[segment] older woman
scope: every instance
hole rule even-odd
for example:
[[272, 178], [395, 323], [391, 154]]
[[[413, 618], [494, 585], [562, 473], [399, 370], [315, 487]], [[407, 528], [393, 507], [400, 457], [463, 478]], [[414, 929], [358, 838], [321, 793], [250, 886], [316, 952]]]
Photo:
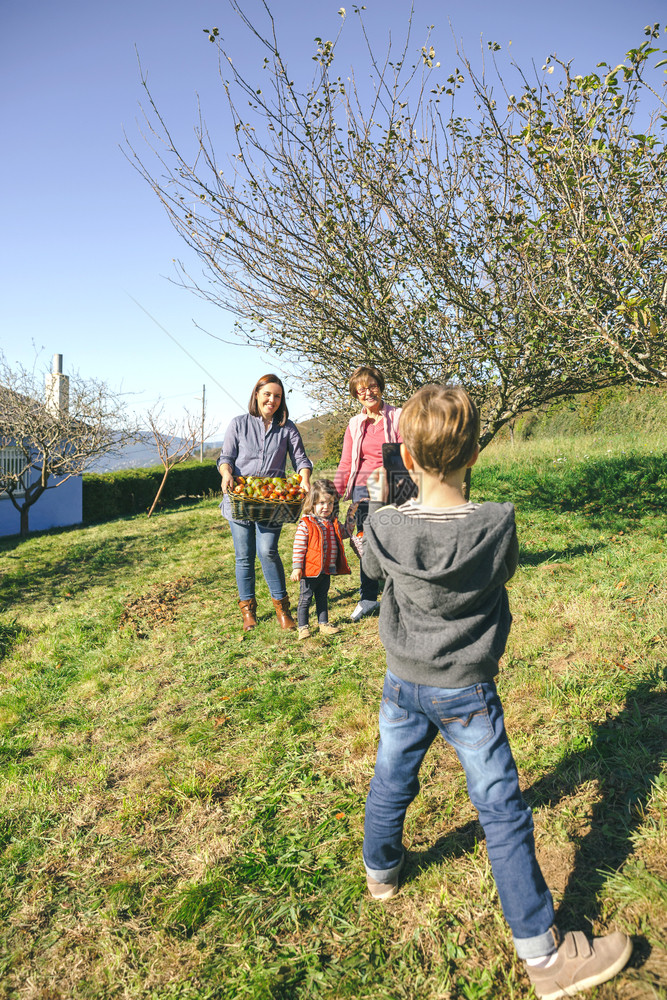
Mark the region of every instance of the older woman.
[[303, 488], [309, 490], [312, 464], [306, 455], [300, 435], [295, 424], [289, 420], [283, 383], [275, 374], [267, 374], [258, 380], [252, 391], [247, 413], [233, 418], [227, 430], [217, 466], [221, 474], [223, 498], [221, 505], [222, 514], [229, 520], [235, 552], [235, 571], [244, 631], [248, 631], [256, 626], [255, 560], [258, 556], [280, 625], [284, 629], [296, 629], [296, 624], [291, 617], [284, 570], [278, 551], [278, 542], [282, 526], [234, 519], [228, 494], [233, 487], [235, 476], [284, 477], [288, 455], [294, 469], [301, 475]]
[[[360, 531], [368, 514], [368, 493], [366, 482], [371, 472], [382, 465], [382, 444], [402, 441], [398, 428], [400, 409], [383, 401], [385, 383], [384, 378], [378, 368], [369, 365], [356, 368], [349, 380], [350, 396], [361, 403], [361, 412], [350, 419], [344, 438], [342, 455], [334, 480], [337, 491], [344, 498], [359, 502], [357, 513], [357, 526]], [[360, 567], [360, 599], [351, 616], [351, 620], [356, 621], [379, 610], [378, 595], [378, 582], [366, 576]]]

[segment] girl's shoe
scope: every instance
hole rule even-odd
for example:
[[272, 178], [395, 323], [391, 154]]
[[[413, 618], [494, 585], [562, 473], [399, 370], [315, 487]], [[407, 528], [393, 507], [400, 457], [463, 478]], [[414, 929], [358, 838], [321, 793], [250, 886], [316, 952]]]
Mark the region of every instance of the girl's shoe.
[[304, 640], [310, 637], [311, 633], [308, 625], [303, 626], [299, 626], [298, 631], [298, 640]]
[[334, 625], [327, 622], [328, 623], [319, 623], [319, 629], [320, 633], [324, 635], [333, 635], [338, 634], [342, 631], [340, 627]]

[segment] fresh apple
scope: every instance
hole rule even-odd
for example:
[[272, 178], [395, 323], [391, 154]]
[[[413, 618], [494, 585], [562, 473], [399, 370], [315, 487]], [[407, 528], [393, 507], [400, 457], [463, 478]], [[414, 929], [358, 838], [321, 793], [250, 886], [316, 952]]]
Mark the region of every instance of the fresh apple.
[[277, 477], [240, 476], [235, 477], [233, 493], [247, 499], [261, 499], [281, 503], [299, 503], [305, 498], [305, 492], [301, 484], [301, 476], [296, 474], [287, 478]]

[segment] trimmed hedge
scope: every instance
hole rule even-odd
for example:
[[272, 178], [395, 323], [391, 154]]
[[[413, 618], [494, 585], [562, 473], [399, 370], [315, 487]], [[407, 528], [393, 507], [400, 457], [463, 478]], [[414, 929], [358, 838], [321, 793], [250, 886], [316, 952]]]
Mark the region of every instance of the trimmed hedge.
[[[99, 474], [89, 473], [83, 475], [83, 523], [92, 523], [140, 513], [146, 513], [152, 504], [164, 473], [163, 466], [150, 467]], [[158, 507], [161, 508], [180, 497], [199, 497], [211, 492], [220, 492], [220, 475], [214, 462], [188, 462], [175, 466], [169, 473]]]

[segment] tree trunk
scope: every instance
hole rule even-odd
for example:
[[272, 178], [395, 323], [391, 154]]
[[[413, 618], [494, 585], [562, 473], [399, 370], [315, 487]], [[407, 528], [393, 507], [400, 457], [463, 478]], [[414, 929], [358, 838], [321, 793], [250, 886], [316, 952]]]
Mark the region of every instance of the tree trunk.
[[151, 516], [158, 502], [161, 495], [166, 482], [169, 471], [169, 468], [165, 468], [165, 471], [161, 482], [152, 505], [148, 513], [148, 517]]
[[[26, 537], [29, 533], [29, 511], [32, 505], [37, 502], [46, 489], [46, 485], [38, 484], [33, 484], [33, 486], [25, 492], [22, 505], [20, 507], [13, 493], [9, 492], [10, 500], [19, 513], [20, 517], [20, 533], [21, 537]], [[48, 482], [48, 475], [46, 479]]]
[[464, 500], [469, 501], [470, 497], [471, 479], [472, 469], [468, 468], [466, 471], [463, 487]]
[[20, 506], [12, 491], [8, 492], [9, 499], [19, 514], [19, 533], [21, 537], [26, 537], [29, 533], [29, 510], [32, 505], [44, 491], [42, 488], [36, 494], [24, 495], [23, 503]]

